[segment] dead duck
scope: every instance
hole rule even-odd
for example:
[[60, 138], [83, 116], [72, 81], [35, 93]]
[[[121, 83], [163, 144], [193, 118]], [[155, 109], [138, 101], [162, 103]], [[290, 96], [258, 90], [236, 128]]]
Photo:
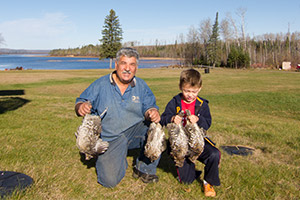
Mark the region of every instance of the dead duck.
[[[204, 149], [204, 137], [206, 134], [204, 129], [199, 127], [196, 123], [192, 124], [187, 118], [187, 122], [185, 127], [185, 131], [188, 138], [189, 150], [188, 157], [190, 161], [194, 163], [203, 151]], [[187, 117], [188, 116], [192, 115], [191, 114], [189, 110], [186, 110]]]
[[101, 139], [100, 136], [102, 128], [101, 125], [101, 118], [107, 111], [107, 107], [100, 116], [98, 115], [93, 115], [89, 114], [85, 115], [82, 121], [82, 124], [80, 125], [75, 133], [76, 139], [76, 144], [80, 152], [85, 154], [85, 159], [88, 160], [100, 154], [105, 152], [108, 148], [109, 147], [109, 143]]
[[[176, 125], [178, 124], [173, 123], [169, 123], [167, 126], [168, 133], [171, 150], [170, 154], [173, 158], [176, 166], [178, 167], [182, 167], [184, 163], [185, 158], [188, 152], [189, 147], [188, 144], [188, 138], [182, 125], [182, 124]], [[183, 112], [182, 112], [178, 114], [182, 116], [183, 114]]]
[[166, 150], [166, 140], [164, 131], [159, 123], [152, 122], [149, 127], [147, 134], [147, 140], [144, 153], [146, 157], [148, 157], [153, 163], [153, 161], [158, 159], [162, 152]]

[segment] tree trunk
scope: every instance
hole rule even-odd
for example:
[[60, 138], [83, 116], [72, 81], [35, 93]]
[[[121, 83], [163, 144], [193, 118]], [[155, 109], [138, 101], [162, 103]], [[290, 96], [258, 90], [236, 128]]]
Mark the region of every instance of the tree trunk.
[[114, 59], [110, 58], [110, 65], [109, 69], [112, 69], [112, 60]]

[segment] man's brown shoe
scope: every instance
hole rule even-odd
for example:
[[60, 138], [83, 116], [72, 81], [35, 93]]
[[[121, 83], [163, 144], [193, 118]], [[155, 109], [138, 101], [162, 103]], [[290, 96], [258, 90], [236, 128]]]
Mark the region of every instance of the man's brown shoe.
[[135, 178], [139, 178], [145, 183], [153, 183], [158, 182], [159, 178], [158, 180], [158, 176], [144, 173], [140, 171], [135, 167], [137, 166], [134, 166], [133, 169], [133, 177]]

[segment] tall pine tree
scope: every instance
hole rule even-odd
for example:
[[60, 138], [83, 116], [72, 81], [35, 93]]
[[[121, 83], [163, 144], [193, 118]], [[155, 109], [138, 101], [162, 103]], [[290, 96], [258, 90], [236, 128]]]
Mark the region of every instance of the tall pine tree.
[[212, 33], [209, 40], [208, 45], [208, 60], [209, 64], [215, 66], [215, 65], [219, 65], [220, 59], [219, 53], [220, 49], [219, 42], [219, 30], [218, 17], [218, 13], [217, 11], [215, 22], [212, 29]]
[[102, 39], [100, 39], [101, 44], [100, 53], [100, 59], [109, 58], [110, 60], [110, 70], [112, 67], [112, 59], [115, 58], [117, 52], [122, 46], [121, 42], [122, 38], [122, 33], [123, 33], [118, 17], [113, 9], [111, 9], [109, 14], [105, 19], [103, 28], [102, 33]]

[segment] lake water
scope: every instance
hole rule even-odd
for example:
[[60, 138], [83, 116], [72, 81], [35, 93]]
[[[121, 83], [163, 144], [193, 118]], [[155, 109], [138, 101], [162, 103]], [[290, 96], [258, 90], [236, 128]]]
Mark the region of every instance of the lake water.
[[[86, 69], [109, 69], [109, 59], [100, 60], [97, 58], [90, 58], [68, 57], [48, 57], [45, 55], [34, 55], [0, 55], [0, 70], [11, 69], [18, 67], [22, 67], [25, 69], [52, 70], [50, 69], [57, 70], [65, 70]], [[178, 64], [180, 62], [176, 60], [145, 59], [141, 59], [139, 62], [139, 68], [154, 68], [172, 65]], [[114, 69], [114, 61], [112, 66]]]

